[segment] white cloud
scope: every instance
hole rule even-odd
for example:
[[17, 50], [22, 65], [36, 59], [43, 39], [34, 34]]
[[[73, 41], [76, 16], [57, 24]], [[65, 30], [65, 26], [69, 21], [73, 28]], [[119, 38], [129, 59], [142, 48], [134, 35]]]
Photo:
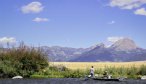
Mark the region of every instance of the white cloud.
[[119, 40], [124, 39], [124, 37], [109, 37], [106, 39], [110, 42], [114, 43], [118, 41]]
[[139, 8], [141, 9], [137, 9], [134, 13], [137, 15], [145, 15], [146, 17], [146, 12], [145, 8]]
[[112, 21], [107, 24], [115, 24], [115, 21]]
[[13, 37], [3, 37], [1, 38], [0, 39], [0, 44], [4, 45], [5, 44], [9, 43], [10, 44], [15, 44], [17, 42], [15, 38]]
[[48, 18], [41, 18], [37, 17], [32, 20], [35, 22], [45, 22], [49, 21]]
[[110, 0], [110, 4], [108, 4], [112, 7], [118, 7], [122, 9], [129, 9], [138, 8], [145, 4], [146, 4], [146, 0]]
[[26, 5], [22, 6], [21, 11], [24, 13], [38, 13], [44, 10], [42, 9], [44, 8], [40, 2], [32, 2]]

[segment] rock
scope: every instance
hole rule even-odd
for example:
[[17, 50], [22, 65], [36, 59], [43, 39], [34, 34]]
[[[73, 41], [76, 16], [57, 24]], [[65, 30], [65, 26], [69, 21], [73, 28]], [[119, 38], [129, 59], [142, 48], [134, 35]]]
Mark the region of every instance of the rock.
[[126, 79], [128, 78], [126, 77], [120, 77], [118, 78], [121, 82], [122, 81]]
[[24, 77], [20, 76], [16, 76], [12, 77], [12, 79], [22, 79]]
[[141, 79], [142, 80], [146, 80], [146, 76], [142, 76]]
[[97, 74], [95, 74], [95, 78], [99, 77], [99, 75]]
[[111, 79], [112, 77], [112, 75], [108, 75], [108, 79]]

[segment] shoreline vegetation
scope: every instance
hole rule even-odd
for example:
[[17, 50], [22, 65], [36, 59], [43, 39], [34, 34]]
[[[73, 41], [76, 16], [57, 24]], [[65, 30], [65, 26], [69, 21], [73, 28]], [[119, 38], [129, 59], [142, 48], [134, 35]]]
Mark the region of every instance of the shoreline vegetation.
[[139, 62], [48, 62], [48, 58], [47, 54], [43, 53], [41, 49], [39, 48], [25, 46], [22, 42], [18, 47], [11, 47], [6, 48], [0, 47], [0, 78], [12, 78], [13, 76], [17, 76], [19, 75], [24, 77], [25, 78], [83, 78], [88, 75], [89, 75], [89, 70], [91, 66], [94, 66], [95, 68], [95, 74], [102, 76], [102, 75], [105, 70], [109, 72], [112, 76], [114, 78], [122, 77], [131, 78], [137, 79], [144, 75], [146, 75], [146, 63], [145, 61]]
[[[53, 66], [49, 66], [51, 67], [47, 68], [42, 71], [38, 72], [33, 75], [30, 76], [33, 78], [83, 78], [88, 75], [89, 75], [89, 68], [82, 70], [84, 69], [71, 69], [64, 67], [66, 66], [60, 65], [55, 65]], [[98, 76], [102, 76], [102, 74], [103, 74], [105, 70], [109, 72], [110, 75], [111, 73], [112, 77], [113, 78], [117, 78], [122, 77], [132, 79], [130, 78], [135, 79], [139, 79], [144, 75], [146, 75], [146, 65], [142, 65], [138, 67], [133, 66], [129, 67], [124, 68], [126, 67], [109, 67], [99, 68], [95, 68], [95, 74], [98, 74]]]
[[7, 45], [7, 47], [6, 48], [2, 47], [0, 47], [0, 78], [11, 78], [15, 76], [18, 76], [19, 75], [27, 78], [34, 74], [36, 72], [38, 72], [43, 69], [47, 67], [48, 67], [48, 61], [47, 56], [44, 52], [43, 54], [40, 48], [36, 49], [35, 47], [29, 47], [25, 45], [24, 44], [23, 42], [18, 45], [20, 46], [15, 47]]

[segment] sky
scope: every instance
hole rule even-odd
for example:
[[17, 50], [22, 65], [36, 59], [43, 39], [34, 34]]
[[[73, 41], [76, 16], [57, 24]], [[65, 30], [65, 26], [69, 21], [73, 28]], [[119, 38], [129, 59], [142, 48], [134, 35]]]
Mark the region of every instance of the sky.
[[28, 45], [38, 46], [59, 46], [68, 47], [81, 48], [79, 47], [86, 48], [95, 45], [102, 42], [106, 43], [110, 41], [112, 42], [119, 39], [127, 37], [135, 41], [138, 46], [146, 49], [146, 38], [145, 40], [146, 34], [146, 0], [0, 0], [0, 44], [4, 45], [8, 42], [14, 44], [23, 41]]

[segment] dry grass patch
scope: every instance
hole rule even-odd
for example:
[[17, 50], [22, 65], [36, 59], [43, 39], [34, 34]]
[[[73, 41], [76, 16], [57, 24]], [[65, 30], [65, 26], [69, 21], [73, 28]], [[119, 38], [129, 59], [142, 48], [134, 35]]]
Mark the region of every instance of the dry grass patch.
[[88, 69], [92, 66], [94, 66], [95, 69], [109, 67], [117, 67], [115, 68], [122, 67], [126, 68], [135, 67], [140, 67], [142, 65], [146, 65], [146, 61], [137, 61], [135, 62], [50, 62], [50, 65], [53, 66], [53, 65], [58, 66], [62, 65], [70, 69], [74, 70], [79, 69], [84, 70]]

